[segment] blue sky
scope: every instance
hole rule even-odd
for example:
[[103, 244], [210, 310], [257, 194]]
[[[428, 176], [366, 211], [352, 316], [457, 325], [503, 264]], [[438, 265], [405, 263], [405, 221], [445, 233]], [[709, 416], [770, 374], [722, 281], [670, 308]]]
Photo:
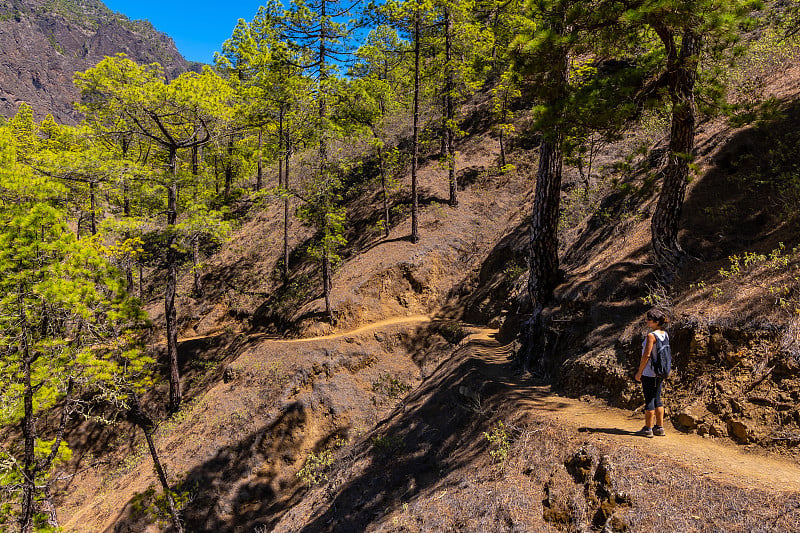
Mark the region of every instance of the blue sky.
[[178, 0], [102, 0], [111, 10], [125, 14], [130, 19], [147, 19], [158, 29], [173, 38], [180, 52], [189, 60], [211, 63], [215, 51], [221, 51], [221, 44], [229, 38], [238, 19], [243, 18], [248, 21], [252, 20], [262, 2], [258, 0], [218, 0], [214, 1], [196, 0], [192, 1]]

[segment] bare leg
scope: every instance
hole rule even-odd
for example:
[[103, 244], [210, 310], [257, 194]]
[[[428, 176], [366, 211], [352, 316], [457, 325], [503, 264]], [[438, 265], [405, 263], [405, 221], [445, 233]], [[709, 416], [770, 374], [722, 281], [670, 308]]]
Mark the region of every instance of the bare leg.
[[[645, 413], [645, 425], [650, 428], [654, 427], [653, 426], [654, 418], [656, 411], [650, 410], [646, 410]], [[662, 409], [662, 417], [663, 415], [663, 407]]]
[[661, 407], [657, 407], [655, 410], [655, 421], [656, 425], [661, 426], [663, 427], [664, 415], [664, 408], [662, 405]]

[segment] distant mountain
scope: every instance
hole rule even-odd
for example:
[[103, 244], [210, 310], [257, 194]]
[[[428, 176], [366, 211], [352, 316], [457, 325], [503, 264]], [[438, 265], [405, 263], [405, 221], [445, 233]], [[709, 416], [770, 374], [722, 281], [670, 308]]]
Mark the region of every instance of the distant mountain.
[[74, 73], [92, 67], [106, 56], [123, 52], [135, 61], [144, 63], [159, 62], [171, 79], [183, 72], [198, 68], [198, 64], [186, 61], [178, 51], [172, 39], [154, 28], [148, 21], [132, 21], [124, 15], [113, 12], [98, 0], [0, 0], [0, 115], [7, 117], [14, 116], [21, 101], [30, 103], [38, 119], [50, 113], [61, 123], [75, 124], [81, 117], [72, 107], [79, 95], [72, 81]]

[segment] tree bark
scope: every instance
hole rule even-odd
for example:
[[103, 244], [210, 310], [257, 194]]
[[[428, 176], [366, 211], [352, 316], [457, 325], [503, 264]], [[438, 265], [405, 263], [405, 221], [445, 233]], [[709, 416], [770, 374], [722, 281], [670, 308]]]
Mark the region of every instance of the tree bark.
[[21, 533], [31, 533], [33, 529], [33, 520], [35, 501], [35, 478], [36, 474], [35, 451], [36, 430], [33, 406], [32, 366], [35, 360], [30, 351], [28, 336], [28, 329], [27, 314], [25, 309], [24, 298], [21, 291], [18, 300], [21, 329], [20, 347], [22, 356], [23, 400], [24, 415], [22, 421], [22, 428], [24, 447], [23, 465], [22, 472], [23, 476], [22, 485], [23, 493], [21, 511], [19, 520]]
[[457, 190], [458, 186], [455, 171], [455, 139], [454, 124], [455, 118], [453, 93], [455, 89], [453, 61], [452, 54], [452, 23], [449, 9], [445, 9], [444, 13], [445, 21], [446, 82], [445, 85], [445, 137], [449, 190], [449, 205], [455, 208], [458, 204]]
[[412, 225], [410, 239], [412, 243], [418, 243], [420, 239], [419, 232], [419, 212], [418, 181], [417, 172], [419, 152], [419, 101], [420, 83], [421, 21], [420, 7], [418, 2], [415, 12], [414, 19], [414, 85], [413, 108], [413, 146], [411, 176], [412, 184], [412, 208], [411, 215], [412, 219], [411, 224]]
[[234, 146], [233, 135], [231, 135], [228, 141], [227, 150], [227, 161], [225, 167], [224, 197], [227, 199], [230, 197], [231, 193], [233, 177], [233, 151]]
[[[290, 256], [289, 241], [290, 207], [290, 198], [287, 193], [284, 197], [283, 251], [283, 273], [284, 281], [288, 281], [290, 268], [289, 260]], [[291, 149], [289, 133], [290, 132], [286, 131], [284, 175], [284, 187], [289, 191], [289, 166], [291, 154]]]
[[97, 234], [96, 213], [96, 183], [92, 179], [89, 183], [90, 193], [90, 217], [91, 233], [93, 236]]
[[540, 147], [540, 159], [537, 173], [535, 197], [531, 225], [530, 248], [530, 267], [529, 290], [532, 302], [545, 306], [552, 302], [554, 289], [560, 281], [559, 271], [558, 246], [557, 231], [562, 171], [562, 156], [559, 138], [543, 141]]
[[378, 148], [378, 154], [379, 168], [381, 180], [383, 206], [384, 222], [384, 237], [389, 238], [390, 216], [387, 186], [387, 181], [384, 157], [382, 148]]
[[262, 190], [263, 182], [263, 127], [260, 127], [258, 134], [258, 149], [257, 166], [256, 189], [258, 191]]
[[193, 266], [192, 270], [193, 274], [193, 294], [195, 298], [201, 297], [203, 293], [203, 289], [200, 269], [199, 265], [200, 261], [199, 244], [199, 236], [195, 235], [192, 239], [192, 256]]
[[332, 277], [330, 256], [328, 250], [323, 250], [322, 266], [323, 274], [323, 286], [325, 306], [325, 312], [330, 324], [334, 324], [334, 319], [331, 302]]
[[[547, 325], [542, 314], [545, 308], [552, 303], [556, 286], [560, 283], [558, 248], [558, 220], [562, 177], [563, 157], [562, 149], [563, 133], [560, 121], [563, 115], [560, 109], [568, 90], [569, 54], [567, 50], [553, 50], [553, 66], [545, 78], [546, 102], [549, 112], [553, 114], [550, 126], [544, 131], [540, 148], [530, 235], [530, 272], [528, 288], [532, 306], [532, 314], [525, 332], [528, 348], [523, 355], [525, 368], [531, 368], [537, 363], [540, 368], [544, 366]], [[552, 28], [559, 33], [564, 32], [563, 23], [555, 23]]]
[[662, 189], [651, 222], [651, 236], [658, 277], [662, 283], [669, 285], [673, 282], [686, 256], [678, 241], [679, 224], [690, 170], [690, 162], [694, 152], [695, 122], [695, 104], [694, 89], [697, 77], [697, 65], [701, 39], [690, 29], [683, 33], [679, 52], [674, 41], [674, 33], [664, 25], [651, 24], [667, 49], [667, 71], [672, 109], [672, 114], [668, 161], [661, 173], [663, 177]]
[[178, 533], [183, 533], [183, 527], [176, 507], [172, 495], [165, 470], [159, 458], [152, 436], [154, 424], [150, 418], [142, 409], [139, 402], [137, 393], [133, 392], [131, 396], [131, 417], [135, 424], [141, 428], [145, 437], [152, 460], [164, 494], [167, 501], [171, 519], [173, 526]]
[[169, 408], [170, 412], [175, 412], [179, 409], [182, 398], [179, 367], [177, 339], [178, 335], [177, 326], [177, 314], [175, 304], [178, 259], [175, 247], [175, 225], [177, 221], [177, 198], [178, 194], [177, 175], [177, 149], [173, 148], [170, 151], [170, 163], [171, 182], [167, 187], [168, 204], [167, 209], [167, 248], [166, 252], [167, 274], [165, 293], [165, 312], [170, 389]]

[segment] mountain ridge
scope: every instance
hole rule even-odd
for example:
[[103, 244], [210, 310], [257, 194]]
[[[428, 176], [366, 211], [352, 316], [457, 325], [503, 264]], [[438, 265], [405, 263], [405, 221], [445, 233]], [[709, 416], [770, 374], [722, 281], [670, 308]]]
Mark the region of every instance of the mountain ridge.
[[169, 36], [156, 30], [148, 21], [128, 19], [125, 15], [114, 12], [98, 0], [1, 0], [0, 5], [0, 49], [5, 50], [0, 59], [0, 115], [7, 117], [13, 116], [22, 102], [29, 103], [38, 119], [50, 113], [59, 123], [76, 124], [81, 119], [73, 104], [80, 96], [72, 81], [74, 73], [92, 67], [106, 56], [124, 53], [135, 61], [143, 63], [159, 62], [163, 67], [167, 76], [172, 79], [183, 72], [197, 68], [197, 64], [189, 62], [182, 56]]

